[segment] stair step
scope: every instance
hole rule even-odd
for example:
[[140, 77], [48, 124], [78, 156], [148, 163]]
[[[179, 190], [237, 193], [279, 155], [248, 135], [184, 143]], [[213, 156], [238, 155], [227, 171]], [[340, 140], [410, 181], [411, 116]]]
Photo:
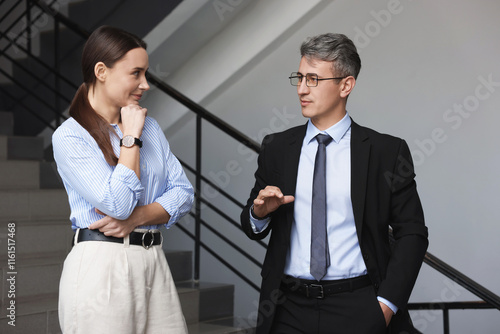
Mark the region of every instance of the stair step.
[[14, 118], [12, 113], [10, 112], [0, 112], [0, 135], [11, 135], [13, 134], [14, 124]]
[[[16, 333], [38, 333], [41, 328], [49, 328], [48, 333], [54, 334], [61, 333], [59, 326], [57, 308], [58, 298], [56, 294], [48, 294], [30, 298], [20, 298], [16, 299]], [[251, 334], [255, 333], [253, 328], [239, 328], [232, 317], [213, 321], [188, 323], [188, 334]], [[5, 312], [0, 313], [0, 333], [12, 333], [12, 327], [8, 326]], [[8, 305], [1, 305], [2, 309]]]
[[[0, 314], [0, 333], [46, 333], [57, 334], [61, 333], [58, 320], [58, 313], [57, 309], [58, 305], [58, 299], [57, 294], [47, 294], [29, 298], [16, 297], [16, 302], [15, 327], [8, 324], [9, 318], [6, 318], [6, 314], [3, 310]], [[7, 305], [2, 304], [1, 309], [6, 311]]]
[[187, 324], [191, 324], [199, 322], [199, 309], [200, 293], [199, 289], [188, 288], [177, 285], [177, 290], [179, 297], [183, 313]]
[[54, 219], [59, 220], [64, 219], [68, 219], [70, 212], [67, 195], [64, 190], [56, 189], [48, 189], [46, 190], [0, 190], [0, 220], [27, 220], [31, 219], [40, 220], [47, 220]]
[[43, 146], [44, 145], [43, 138], [39, 137], [22, 137], [14, 136], [12, 137], [7, 137], [7, 159], [14, 160], [42, 160], [44, 151]]
[[240, 328], [233, 323], [235, 322], [233, 318], [228, 318], [226, 319], [218, 320], [214, 321], [202, 322], [197, 323], [188, 325], [188, 333], [191, 334], [254, 334], [255, 330], [252, 328]]
[[38, 161], [20, 161], [13, 160], [1, 161], [0, 159], [0, 189], [36, 189], [40, 187], [40, 165]]
[[[58, 253], [66, 254], [70, 251], [73, 234], [70, 221], [66, 218], [61, 220], [37, 221], [15, 221], [15, 228], [16, 257], [19, 259], [27, 259], [39, 257], [45, 253], [51, 254]], [[0, 233], [0, 249], [7, 249], [7, 233]], [[7, 225], [9, 221], [0, 219], [0, 229], [7, 230]], [[0, 254], [0, 267], [4, 262], [1, 260], [8, 255], [4, 252]]]
[[15, 297], [16, 301], [20, 298], [34, 298], [42, 294], [57, 294], [59, 289], [59, 285], [62, 269], [62, 263], [67, 253], [62, 253], [44, 254], [43, 256], [28, 258], [16, 258], [15, 265], [13, 268], [7, 267], [8, 262], [3, 259], [1, 268], [3, 285], [2, 290], [2, 302], [8, 303], [9, 285], [8, 278], [12, 276], [15, 280]]
[[55, 162], [51, 161], [41, 161], [40, 164], [40, 169], [39, 173], [40, 177], [39, 183], [41, 189], [64, 189], [64, 185], [57, 171], [57, 166]]
[[[187, 323], [194, 323], [191, 321], [188, 322], [188, 316], [190, 320], [197, 319], [200, 321], [205, 321], [231, 317], [233, 316], [234, 302], [234, 285], [217, 283], [201, 282], [197, 284], [192, 282], [177, 283], [177, 287], [186, 319]], [[192, 300], [198, 297], [198, 308], [192, 308], [196, 302]], [[191, 314], [198, 309], [198, 314]]]
[[193, 276], [192, 273], [192, 251], [182, 251], [166, 250], [165, 255], [172, 275], [175, 282], [180, 282], [187, 281], [191, 280]]

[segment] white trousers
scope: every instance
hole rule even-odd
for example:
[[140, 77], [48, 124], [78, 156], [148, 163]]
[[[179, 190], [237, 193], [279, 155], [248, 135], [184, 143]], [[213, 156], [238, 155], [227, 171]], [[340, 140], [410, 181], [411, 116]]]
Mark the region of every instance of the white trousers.
[[109, 242], [89, 241], [81, 242], [75, 245], [65, 260], [60, 283], [59, 300], [59, 320], [63, 334], [119, 334], [186, 334], [187, 329], [176, 288], [161, 245], [153, 246], [148, 249], [134, 245], [128, 245], [128, 237], [123, 244]]

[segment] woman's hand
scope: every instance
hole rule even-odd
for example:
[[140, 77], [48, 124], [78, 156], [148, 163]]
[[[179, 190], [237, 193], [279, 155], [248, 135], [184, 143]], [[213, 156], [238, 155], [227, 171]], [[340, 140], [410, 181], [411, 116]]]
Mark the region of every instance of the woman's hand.
[[134, 104], [129, 105], [121, 108], [121, 115], [122, 131], [124, 135], [130, 135], [137, 138], [141, 136], [145, 121], [145, 118], [147, 114], [147, 109]]
[[105, 217], [93, 223], [89, 227], [89, 229], [97, 229], [105, 235], [119, 238], [123, 238], [131, 233], [136, 227], [140, 225], [138, 217], [138, 212], [137, 207], [128, 218], [129, 219], [123, 220], [119, 220], [106, 215], [96, 208], [95, 210], [99, 215], [104, 215]]

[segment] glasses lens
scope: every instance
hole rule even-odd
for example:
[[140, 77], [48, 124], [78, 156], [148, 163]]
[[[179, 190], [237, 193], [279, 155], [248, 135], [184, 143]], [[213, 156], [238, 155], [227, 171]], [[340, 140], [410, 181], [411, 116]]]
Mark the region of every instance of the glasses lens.
[[312, 73], [308, 73], [306, 76], [306, 83], [308, 87], [313, 87], [317, 86], [318, 82], [318, 78], [317, 74]]
[[302, 77], [304, 77], [296, 72], [292, 72], [294, 73], [291, 73], [290, 77], [289, 77], [291, 85], [296, 86], [298, 86], [302, 80]]

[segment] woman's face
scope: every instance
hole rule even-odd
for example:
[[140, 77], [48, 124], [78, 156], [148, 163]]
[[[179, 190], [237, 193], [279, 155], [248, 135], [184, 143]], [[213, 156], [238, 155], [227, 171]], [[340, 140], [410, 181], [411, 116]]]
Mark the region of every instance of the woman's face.
[[150, 88], [146, 79], [145, 74], [149, 67], [148, 56], [146, 50], [142, 48], [136, 48], [127, 52], [123, 58], [116, 62], [112, 68], [106, 68], [106, 73], [103, 88], [103, 97], [108, 105], [116, 108], [120, 108], [132, 104], [138, 104], [144, 92]]

